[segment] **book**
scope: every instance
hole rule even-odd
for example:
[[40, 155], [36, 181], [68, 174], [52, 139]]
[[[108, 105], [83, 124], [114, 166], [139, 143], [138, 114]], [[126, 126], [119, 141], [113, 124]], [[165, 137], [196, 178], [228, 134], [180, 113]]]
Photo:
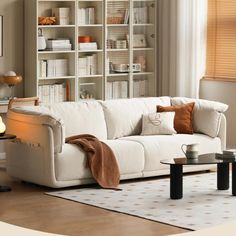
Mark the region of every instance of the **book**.
[[79, 43], [79, 50], [97, 50], [98, 49], [97, 44], [96, 42], [91, 42], [89, 43]]
[[221, 153], [216, 153], [215, 156], [217, 159], [236, 159], [236, 155], [233, 155]]
[[224, 149], [223, 154], [230, 155], [236, 155], [236, 149], [227, 149], [229, 150], [225, 150]]

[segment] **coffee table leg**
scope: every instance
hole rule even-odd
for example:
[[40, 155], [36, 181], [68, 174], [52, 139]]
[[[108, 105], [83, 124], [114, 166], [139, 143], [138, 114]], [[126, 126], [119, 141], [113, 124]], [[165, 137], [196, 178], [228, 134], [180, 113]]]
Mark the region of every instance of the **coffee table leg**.
[[217, 189], [220, 190], [225, 190], [229, 189], [229, 163], [220, 163], [218, 164], [217, 165]]
[[183, 166], [181, 165], [170, 165], [170, 198], [173, 199], [181, 199], [183, 196]]
[[236, 163], [232, 163], [232, 195], [235, 196], [236, 196]]

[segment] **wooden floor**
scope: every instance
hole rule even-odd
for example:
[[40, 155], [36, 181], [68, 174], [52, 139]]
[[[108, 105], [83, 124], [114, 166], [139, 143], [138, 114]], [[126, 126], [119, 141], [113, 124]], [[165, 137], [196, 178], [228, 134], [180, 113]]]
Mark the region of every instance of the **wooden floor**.
[[146, 236], [153, 235], [157, 236], [174, 234], [179, 233], [187, 231], [186, 230], [147, 220], [123, 214], [113, 212], [89, 206], [66, 200], [48, 196], [43, 193], [46, 191], [50, 191], [51, 189], [31, 184], [23, 183], [15, 180], [7, 176], [5, 169], [0, 164], [0, 185], [7, 185], [12, 187], [12, 192], [0, 193], [0, 221], [1, 221], [28, 228], [47, 232], [68, 235], [85, 236], [97, 236], [104, 235], [121, 236], [125, 235]]

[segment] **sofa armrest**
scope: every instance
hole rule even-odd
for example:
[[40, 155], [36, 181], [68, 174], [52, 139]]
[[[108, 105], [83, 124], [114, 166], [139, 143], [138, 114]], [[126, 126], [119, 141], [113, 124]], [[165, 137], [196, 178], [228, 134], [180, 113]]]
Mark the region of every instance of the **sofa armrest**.
[[218, 136], [221, 140], [221, 147], [222, 151], [226, 149], [226, 135], [227, 123], [226, 116], [223, 114], [222, 113], [221, 119], [219, 131]]
[[202, 133], [207, 135], [213, 138], [217, 137], [219, 134], [220, 127], [221, 123], [221, 118], [224, 119], [226, 117], [222, 118], [224, 112], [228, 109], [228, 105], [218, 102], [200, 99], [184, 98], [180, 97], [176, 97], [171, 99], [172, 106], [173, 105], [179, 105], [188, 103], [193, 102], [195, 103], [193, 113], [193, 126], [194, 132], [198, 133]]
[[58, 153], [62, 152], [62, 149], [65, 142], [65, 132], [64, 125], [62, 121], [51, 114], [46, 109], [48, 108], [39, 108], [38, 110], [34, 109], [30, 110], [23, 107], [21, 108], [15, 108], [8, 111], [7, 116], [7, 132], [10, 133], [15, 134], [18, 138], [28, 142], [36, 143], [37, 142], [41, 142], [38, 132], [42, 127], [46, 126], [52, 129], [53, 135], [54, 153]]

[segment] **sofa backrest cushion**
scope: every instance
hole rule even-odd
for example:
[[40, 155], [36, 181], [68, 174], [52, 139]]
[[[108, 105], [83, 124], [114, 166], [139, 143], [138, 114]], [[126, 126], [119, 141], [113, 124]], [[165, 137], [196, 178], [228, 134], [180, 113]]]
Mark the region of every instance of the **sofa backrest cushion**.
[[156, 97], [154, 98], [141, 98], [125, 99], [109, 100], [100, 102], [103, 107], [107, 128], [108, 139], [114, 139], [126, 136], [133, 135], [140, 135], [142, 128], [142, 117], [144, 114], [155, 113], [156, 111], [156, 106], [159, 105], [166, 106], [170, 106], [170, 97]]
[[68, 137], [73, 135], [86, 134], [90, 134], [95, 136], [99, 139], [107, 139], [107, 129], [103, 111], [102, 107], [98, 101], [79, 101], [81, 102], [76, 102], [58, 103], [48, 106], [49, 110], [58, 117], [62, 119], [65, 125], [65, 136]]
[[228, 105], [219, 102], [211, 101], [200, 99], [193, 99], [189, 98], [175, 97], [176, 98], [171, 98], [171, 101], [172, 105], [177, 105], [189, 103], [191, 102], [195, 102], [194, 110], [193, 111], [193, 126], [194, 132], [198, 133], [202, 133], [207, 135], [211, 137], [214, 137], [218, 136], [220, 125], [222, 113], [223, 113], [228, 109]]

